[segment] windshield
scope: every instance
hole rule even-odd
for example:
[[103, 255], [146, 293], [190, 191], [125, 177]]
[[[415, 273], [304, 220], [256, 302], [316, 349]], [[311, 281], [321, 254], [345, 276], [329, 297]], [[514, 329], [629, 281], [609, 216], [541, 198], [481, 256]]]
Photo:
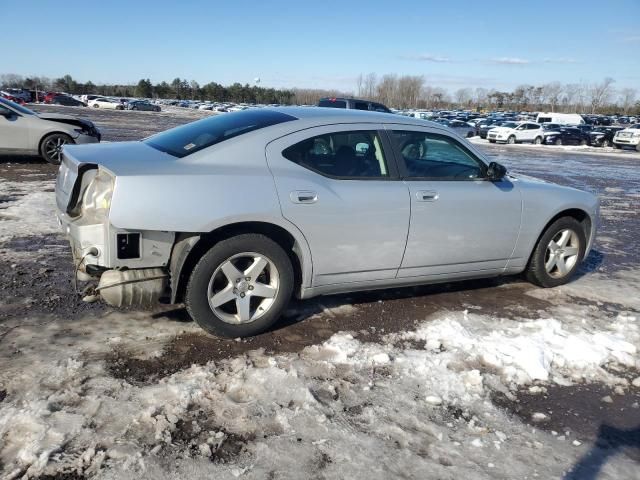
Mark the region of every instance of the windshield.
[[293, 120], [297, 120], [297, 118], [287, 114], [270, 110], [250, 109], [238, 112], [218, 115], [175, 128], [158, 134], [144, 140], [145, 143], [156, 149], [177, 157], [181, 158], [208, 147], [232, 138], [258, 129]]
[[26, 115], [36, 115], [36, 113], [22, 106], [4, 98], [0, 97], [0, 105], [3, 105], [11, 108], [17, 112]]

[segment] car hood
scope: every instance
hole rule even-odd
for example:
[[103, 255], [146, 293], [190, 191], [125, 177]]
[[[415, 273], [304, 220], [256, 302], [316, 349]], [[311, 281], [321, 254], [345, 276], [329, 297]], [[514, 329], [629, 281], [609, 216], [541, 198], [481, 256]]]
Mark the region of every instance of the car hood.
[[509, 127], [504, 127], [498, 126], [500, 127], [495, 127], [490, 129], [490, 131], [497, 133], [504, 133], [502, 134], [510, 133], [514, 131], [515, 130]]
[[38, 117], [44, 120], [81, 126], [93, 126], [94, 124], [90, 120], [82, 119], [69, 115], [61, 114], [37, 113]]

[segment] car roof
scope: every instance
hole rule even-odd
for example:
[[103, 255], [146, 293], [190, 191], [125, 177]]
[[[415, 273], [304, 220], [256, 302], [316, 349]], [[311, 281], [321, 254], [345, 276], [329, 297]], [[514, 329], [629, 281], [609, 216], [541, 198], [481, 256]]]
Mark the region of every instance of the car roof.
[[334, 108], [328, 107], [270, 107], [268, 110], [276, 111], [293, 116], [300, 120], [319, 124], [346, 123], [385, 123], [402, 124], [422, 126], [429, 126], [437, 128], [442, 128], [437, 123], [412, 117], [388, 113], [363, 110]]

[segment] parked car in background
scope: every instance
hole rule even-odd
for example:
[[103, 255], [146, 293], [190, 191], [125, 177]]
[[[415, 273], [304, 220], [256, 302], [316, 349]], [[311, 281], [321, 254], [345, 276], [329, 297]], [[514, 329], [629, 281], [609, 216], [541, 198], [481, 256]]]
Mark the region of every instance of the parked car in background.
[[91, 121], [60, 114], [39, 114], [13, 102], [0, 98], [0, 150], [6, 153], [37, 154], [50, 163], [59, 164], [61, 159], [62, 147], [67, 144], [77, 144], [96, 143], [100, 141], [101, 136], [99, 131]]
[[613, 140], [614, 148], [631, 147], [635, 148], [638, 151], [640, 151], [640, 123], [638, 124], [634, 124], [615, 133]]
[[588, 145], [590, 140], [590, 136], [579, 129], [575, 127], [570, 127], [562, 126], [562, 127], [545, 132], [545, 144], [562, 145]]
[[598, 147], [611, 147], [613, 144], [613, 139], [615, 135], [618, 131], [622, 130], [622, 127], [599, 126], [594, 128], [589, 132], [590, 140], [590, 145]]
[[18, 88], [6, 88], [2, 90], [1, 89], [0, 93], [7, 95], [9, 97], [15, 98], [23, 102], [31, 102], [31, 94], [29, 90]]
[[148, 101], [144, 100], [135, 100], [127, 102], [126, 107], [129, 110], [149, 111], [160, 112], [161, 110], [161, 106], [153, 104]]
[[[530, 281], [545, 288], [567, 283], [591, 249], [596, 230], [599, 200], [593, 194], [506, 173], [506, 169], [445, 127], [406, 116], [383, 116], [369, 111], [294, 108], [254, 109], [214, 116], [134, 142], [117, 142], [99, 146], [65, 147], [56, 187], [58, 218], [71, 243], [75, 269], [96, 277], [101, 299], [118, 306], [154, 301], [164, 294], [171, 303], [184, 302], [191, 317], [207, 332], [232, 338], [257, 334], [274, 325], [294, 294], [303, 299], [325, 294], [524, 273]], [[226, 202], [248, 181], [250, 185], [241, 201]]]
[[565, 125], [577, 125], [585, 123], [584, 119], [581, 115], [577, 114], [553, 113], [539, 113], [536, 119], [536, 123], [555, 123]]
[[326, 97], [328, 98], [321, 98], [318, 103], [318, 107], [339, 108], [365, 110], [387, 113], [392, 113], [390, 109], [384, 105], [380, 103], [362, 99], [348, 98]]
[[438, 119], [437, 118], [436, 122], [454, 131], [459, 135], [465, 138], [469, 138], [476, 135], [476, 131], [474, 127], [463, 121], [458, 120]]
[[508, 120], [498, 119], [494, 119], [482, 124], [479, 129], [478, 134], [481, 138], [486, 139], [489, 131], [493, 128], [500, 126]]
[[98, 97], [88, 101], [88, 106], [95, 108], [100, 108], [120, 110], [124, 110], [124, 106], [121, 102], [103, 97]]
[[5, 91], [0, 91], [0, 97], [18, 104], [23, 104], [26, 102], [21, 98], [16, 97]]
[[74, 98], [67, 95], [55, 95], [50, 98], [48, 103], [50, 104], [66, 106], [79, 106], [86, 107], [86, 104]]
[[544, 139], [544, 135], [543, 130], [540, 124], [532, 122], [505, 122], [500, 126], [490, 129], [487, 137], [490, 143], [505, 143], [512, 144], [526, 142], [530, 142], [536, 144], [541, 144]]

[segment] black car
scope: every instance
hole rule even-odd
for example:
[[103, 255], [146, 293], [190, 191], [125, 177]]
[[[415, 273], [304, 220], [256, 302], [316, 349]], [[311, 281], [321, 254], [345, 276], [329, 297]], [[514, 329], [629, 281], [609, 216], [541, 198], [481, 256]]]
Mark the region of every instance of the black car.
[[129, 110], [152, 111], [158, 112], [162, 110], [159, 105], [155, 105], [147, 101], [133, 100], [135, 101], [130, 101], [126, 104], [126, 108]]
[[362, 99], [348, 98], [329, 97], [325, 98], [320, 98], [318, 105], [319, 107], [340, 108], [366, 110], [387, 113], [394, 113], [387, 107], [380, 103]]
[[65, 95], [56, 95], [51, 99], [50, 104], [60, 105], [65, 106], [81, 106], [85, 107], [88, 106], [84, 103], [69, 96]]
[[545, 144], [564, 145], [588, 145], [590, 140], [590, 136], [579, 129], [575, 127], [563, 127], [545, 132]]
[[623, 127], [607, 127], [602, 126], [594, 128], [589, 134], [590, 136], [590, 145], [600, 147], [609, 147], [613, 145], [613, 138], [616, 132], [623, 129]]
[[481, 138], [486, 139], [489, 131], [493, 128], [500, 126], [508, 120], [490, 120], [486, 122], [481, 124], [479, 128], [477, 128], [477, 133]]

